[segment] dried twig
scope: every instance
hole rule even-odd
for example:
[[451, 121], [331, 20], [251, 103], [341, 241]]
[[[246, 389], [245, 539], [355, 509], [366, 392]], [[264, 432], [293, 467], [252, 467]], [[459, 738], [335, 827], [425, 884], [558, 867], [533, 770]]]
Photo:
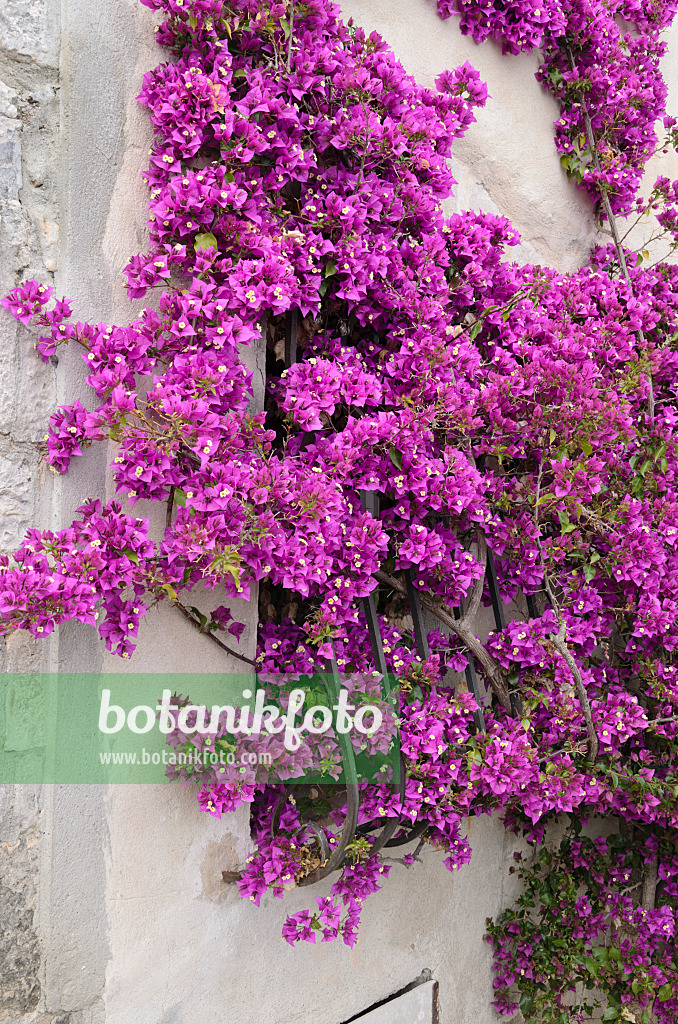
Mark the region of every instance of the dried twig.
[[[628, 268], [626, 258], [617, 226], [616, 220], [611, 208], [610, 200], [604, 185], [601, 185], [600, 192], [601, 201], [610, 227], [610, 231], [618, 258], [622, 275], [633, 296], [633, 287]], [[579, 99], [581, 106], [587, 134], [590, 141], [592, 156], [596, 170], [602, 171], [597, 148], [597, 143], [586, 101], [581, 93]], [[648, 412], [650, 420], [654, 420], [655, 412], [654, 391], [652, 377], [648, 374], [649, 391], [648, 400]], [[565, 48], [572, 71], [576, 73], [576, 65], [572, 51], [568, 44]], [[645, 347], [645, 336], [643, 331], [639, 329], [635, 334], [641, 346]]]
[[539, 503], [544, 462], [540, 462], [535, 495], [534, 521], [535, 525], [535, 537], [547, 595], [559, 625], [559, 630], [557, 634], [552, 634], [550, 638], [555, 648], [568, 666], [573, 677], [575, 689], [585, 720], [588, 742], [589, 755], [593, 761], [598, 757], [599, 743], [593, 722], [590, 704], [581, 673], [566, 643], [567, 628], [556, 596], [551, 585], [545, 562], [541, 540], [541, 527], [539, 521]]
[[645, 865], [643, 880], [642, 897], [641, 901], [643, 907], [646, 911], [655, 909], [656, 892], [658, 881], [658, 861], [655, 859]]
[[200, 633], [208, 638], [217, 645], [226, 653], [244, 662], [253, 667], [257, 667], [255, 661], [234, 650], [224, 643], [211, 631], [201, 626], [189, 609], [178, 601], [173, 601], [172, 604], [197, 630]]
[[[421, 604], [453, 632], [476, 658], [482, 666], [493, 691], [504, 708], [510, 711], [511, 705], [507, 685], [501, 667], [474, 634], [469, 624], [468, 614], [461, 620], [455, 620], [452, 614], [426, 596], [420, 595]], [[407, 596], [406, 586], [397, 579], [384, 571], [378, 571], [375, 575], [376, 579], [402, 595]]]

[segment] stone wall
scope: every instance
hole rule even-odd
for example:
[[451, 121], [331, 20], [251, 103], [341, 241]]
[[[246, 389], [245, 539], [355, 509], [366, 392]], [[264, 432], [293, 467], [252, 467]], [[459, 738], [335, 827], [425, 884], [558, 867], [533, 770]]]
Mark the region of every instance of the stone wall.
[[[366, 905], [360, 939], [353, 951], [337, 943], [292, 949], [279, 937], [284, 913], [304, 908], [327, 890], [323, 885], [251, 906], [221, 882], [221, 871], [239, 866], [251, 847], [244, 809], [220, 822], [198, 813], [192, 792], [174, 787], [60, 787], [0, 789], [0, 1024], [219, 1024], [226, 1019], [252, 1024], [339, 1024], [428, 974], [438, 981], [442, 1024], [492, 1024], [490, 950], [482, 940], [486, 920], [511, 902], [513, 882], [507, 871], [516, 842], [493, 820], [469, 824], [472, 865], [451, 876], [431, 851], [411, 870], [395, 864], [384, 892]], [[146, 114], [135, 102], [143, 72], [161, 59], [153, 37], [154, 16], [136, 0], [2, 0], [0, 11], [0, 289], [4, 292], [25, 277], [37, 277], [73, 299], [78, 318], [122, 321], [131, 315], [120, 274], [127, 257], [144, 245], [146, 194], [140, 177], [151, 136]], [[487, 80], [492, 98], [455, 152], [456, 204], [509, 215], [522, 235], [521, 257], [569, 270], [581, 264], [595, 238], [588, 200], [565, 179], [553, 147], [552, 126], [558, 108], [533, 79], [536, 56], [504, 57], [491, 42], [478, 47], [460, 35], [455, 19], [441, 23], [430, 0], [342, 0], [342, 10], [366, 28], [380, 31], [419, 81], [430, 86], [438, 72], [469, 59]], [[104, 456], [81, 458], [63, 480], [46, 473], [40, 461], [46, 422], [56, 402], [87, 397], [80, 357], [68, 350], [57, 365], [45, 365], [34, 355], [32, 336], [3, 313], [0, 317], [0, 548], [14, 549], [27, 525], [65, 525], [85, 495], [112, 495]], [[233, 670], [167, 606], [146, 617], [131, 671]], [[17, 636], [0, 648], [0, 669], [11, 671], [121, 668], [86, 629], [64, 627], [53, 641], [39, 645]], [[256, 611], [242, 602], [234, 614], [253, 625]], [[678, 111], [678, 72], [665, 65]], [[7, 737], [0, 706], [0, 741], [20, 743]], [[678, 178], [674, 156], [661, 169]], [[220, 604], [218, 593], [202, 598]]]
[[[59, 268], [59, 152], [61, 121], [59, 110], [59, 36], [56, 4], [49, 0], [6, 0], [0, 11], [0, 290], [3, 294], [24, 276], [52, 282]], [[55, 507], [51, 475], [41, 461], [46, 423], [57, 397], [56, 365], [45, 365], [35, 356], [31, 336], [9, 316], [0, 317], [0, 549], [14, 549], [29, 525], [50, 525]], [[41, 945], [37, 918], [39, 865], [44, 822], [41, 795], [37, 787], [1, 787], [0, 792], [0, 1021], [44, 1020], [52, 1023], [53, 1017], [33, 1016], [41, 995]], [[18, 635], [0, 648], [0, 671], [36, 671], [47, 666], [51, 652], [49, 646]], [[0, 735], [4, 745], [4, 710], [0, 705]]]

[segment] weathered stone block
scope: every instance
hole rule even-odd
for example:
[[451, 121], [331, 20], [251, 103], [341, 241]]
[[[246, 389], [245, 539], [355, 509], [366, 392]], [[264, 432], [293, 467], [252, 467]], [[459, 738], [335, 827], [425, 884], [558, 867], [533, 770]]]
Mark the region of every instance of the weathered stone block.
[[26, 454], [13, 451], [0, 453], [0, 551], [13, 551], [18, 547], [26, 531], [32, 524], [34, 505], [34, 487], [38, 478], [37, 455], [31, 459]]
[[0, 843], [14, 846], [19, 840], [22, 834], [37, 827], [39, 820], [39, 788], [35, 786], [24, 785], [20, 786], [0, 785]]
[[0, 10], [0, 48], [32, 59], [40, 65], [55, 66], [58, 60], [58, 34], [56, 30], [56, 5], [50, 0], [4, 0]]
[[35, 929], [36, 883], [38, 862], [39, 810], [39, 790], [34, 786], [2, 786], [0, 790], [0, 1023], [14, 1024], [35, 1011], [39, 1000], [40, 945]]
[[5, 722], [3, 744], [4, 751], [9, 752], [29, 751], [42, 745], [44, 736], [44, 721], [45, 707], [48, 701], [48, 688], [42, 676], [29, 673], [7, 677], [7, 685], [5, 689]]
[[15, 382], [16, 392], [15, 408], [11, 433], [15, 441], [44, 442], [50, 417], [57, 407], [55, 370], [52, 365], [41, 360], [35, 350], [35, 338], [24, 330], [20, 330], [17, 356], [18, 374]]
[[17, 117], [17, 111], [16, 102], [17, 98], [15, 90], [0, 80], [0, 117], [14, 119]]
[[40, 950], [38, 940], [33, 928], [33, 912], [22, 893], [0, 883], [0, 1006], [5, 1009], [30, 1010], [37, 1006], [40, 993], [40, 986], [38, 974], [40, 965]]
[[5, 118], [0, 118], [0, 200], [16, 197], [21, 184], [21, 148], [19, 140], [19, 122]]

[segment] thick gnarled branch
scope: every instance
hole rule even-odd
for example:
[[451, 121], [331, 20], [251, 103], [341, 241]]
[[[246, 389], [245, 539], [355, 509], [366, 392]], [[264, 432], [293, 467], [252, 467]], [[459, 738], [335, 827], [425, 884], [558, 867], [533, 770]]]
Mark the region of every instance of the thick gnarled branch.
[[[425, 595], [420, 594], [420, 603], [454, 633], [482, 666], [487, 679], [498, 700], [505, 709], [510, 711], [511, 706], [508, 688], [501, 667], [474, 634], [470, 625], [471, 620], [468, 611], [461, 620], [457, 620], [443, 607], [438, 605]], [[407, 596], [406, 586], [397, 579], [384, 571], [378, 571], [375, 575], [377, 580], [403, 596]], [[482, 580], [475, 585], [480, 587], [480, 594], [482, 594]], [[475, 592], [470, 600], [474, 604]], [[480, 596], [478, 596], [476, 604], [480, 603]]]
[[593, 761], [598, 757], [599, 743], [593, 722], [590, 704], [581, 673], [572, 654], [564, 641], [564, 622], [562, 622], [559, 634], [553, 634], [550, 638], [555, 648], [568, 666], [573, 677], [575, 690], [585, 719], [588, 742], [589, 755]]
[[561, 611], [559, 603], [550, 581], [546, 566], [541, 538], [541, 529], [538, 512], [544, 463], [540, 463], [537, 480], [534, 512], [535, 536], [546, 593], [559, 625], [559, 632], [550, 636], [554, 647], [569, 667], [585, 721], [587, 734], [589, 757], [595, 762], [599, 749], [599, 743], [593, 722], [590, 704], [580, 670], [566, 642], [567, 627]]

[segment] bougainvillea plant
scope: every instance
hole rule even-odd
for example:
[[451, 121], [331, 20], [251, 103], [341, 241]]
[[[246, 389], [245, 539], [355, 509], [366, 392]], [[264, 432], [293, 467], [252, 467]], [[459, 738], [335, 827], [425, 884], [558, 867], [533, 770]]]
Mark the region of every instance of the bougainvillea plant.
[[[96, 627], [110, 651], [128, 658], [149, 607], [164, 600], [236, 656], [241, 629], [224, 606], [205, 617], [190, 602], [194, 587], [223, 585], [230, 596], [260, 594], [261, 618], [256, 668], [267, 684], [336, 664], [359, 694], [370, 695], [372, 663], [360, 600], [376, 590], [388, 670], [400, 681], [399, 729], [407, 776], [404, 799], [387, 785], [362, 784], [360, 822], [398, 816], [457, 869], [472, 856], [462, 830], [468, 816], [501, 812], [506, 827], [528, 837], [539, 853], [521, 866], [526, 894], [489, 928], [495, 952], [497, 1010], [546, 1021], [588, 1020], [600, 1008], [605, 1020], [675, 1021], [678, 1010], [678, 951], [675, 938], [678, 806], [678, 429], [678, 267], [639, 259], [622, 249], [615, 214], [653, 215], [671, 250], [678, 222], [677, 185], [661, 178], [648, 199], [636, 196], [642, 168], [674, 124], [665, 114], [658, 34], [675, 13], [669, 4], [438, 2], [441, 15], [460, 14], [462, 30], [501, 40], [507, 51], [542, 47], [541, 79], [562, 101], [555, 139], [567, 171], [587, 189], [613, 238], [573, 275], [509, 261], [519, 236], [504, 217], [470, 212], [445, 217], [441, 206], [454, 187], [447, 158], [488, 94], [470, 64], [439, 76], [434, 92], [416, 86], [381, 39], [341, 20], [330, 0], [143, 0], [167, 16], [157, 34], [170, 59], [145, 76], [141, 97], [155, 128], [148, 172], [150, 245], [125, 268], [132, 299], [155, 289], [153, 304], [125, 327], [72, 322], [69, 303], [35, 282], [21, 283], [2, 303], [23, 323], [39, 327], [38, 352], [46, 360], [64, 343], [81, 345], [94, 401], [60, 408], [50, 420], [47, 461], [59, 474], [94, 441], [114, 439], [117, 501], [88, 500], [66, 531], [30, 531], [20, 549], [0, 564], [2, 628], [44, 636], [69, 619]], [[318, 867], [321, 842], [336, 842], [342, 807], [324, 807], [320, 826], [292, 794], [280, 811], [281, 786], [252, 770], [200, 775], [199, 806], [216, 817], [248, 802], [257, 848], [237, 884], [257, 904], [266, 890], [281, 896]], [[286, 940], [355, 940], [363, 901], [389, 873], [367, 834], [355, 842], [342, 874], [314, 909], [287, 917]], [[490, 551], [503, 598], [514, 603], [511, 623], [478, 638]], [[438, 628], [429, 632], [430, 657], [419, 657], [404, 603], [406, 571]], [[268, 351], [265, 409], [248, 412], [252, 382], [241, 349], [256, 343]], [[481, 731], [473, 696], [452, 683], [471, 658], [488, 692]], [[140, 499], [167, 504], [166, 529], [157, 543], [132, 507]], [[307, 745], [285, 763], [280, 780], [330, 755]], [[289, 314], [297, 315], [298, 362], [286, 367], [283, 356]], [[380, 495], [380, 515], [364, 510], [360, 492]], [[604, 821], [606, 838], [590, 838], [581, 825]], [[564, 836], [558, 850], [547, 840], [552, 822]]]

